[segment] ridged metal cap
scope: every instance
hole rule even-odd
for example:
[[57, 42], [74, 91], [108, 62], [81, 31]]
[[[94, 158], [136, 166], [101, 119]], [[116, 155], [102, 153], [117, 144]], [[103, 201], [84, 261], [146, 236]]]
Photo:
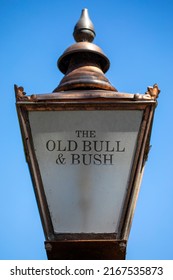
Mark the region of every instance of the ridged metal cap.
[[108, 90], [117, 91], [110, 83], [104, 74], [109, 68], [110, 64], [109, 60], [100, 48], [96, 44], [90, 43], [94, 40], [95, 34], [94, 27], [89, 17], [87, 9], [83, 9], [79, 20], [75, 26], [73, 33], [74, 39], [78, 42], [67, 48], [63, 54], [59, 57], [57, 64], [61, 72], [65, 75], [58, 86], [53, 92], [75, 89], [86, 88], [103, 89]]

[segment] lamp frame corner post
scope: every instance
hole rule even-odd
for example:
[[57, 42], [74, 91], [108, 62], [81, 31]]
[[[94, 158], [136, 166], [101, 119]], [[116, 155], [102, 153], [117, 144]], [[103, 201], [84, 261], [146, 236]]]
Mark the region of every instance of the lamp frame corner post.
[[[23, 88], [15, 85], [16, 103], [26, 159], [28, 163], [45, 236], [45, 248], [49, 259], [125, 259], [127, 243], [138, 194], [145, 164], [150, 147], [150, 139], [155, 108], [160, 90], [156, 84], [147, 88], [146, 94], [134, 94], [118, 92], [103, 75], [109, 67], [109, 61], [100, 48], [92, 43], [95, 33], [93, 25], [88, 16], [87, 10], [85, 8], [74, 30], [74, 36], [77, 43], [68, 48], [59, 59], [58, 66], [65, 75], [57, 88], [51, 94], [42, 94], [26, 95]], [[99, 135], [110, 135], [109, 128], [114, 135], [122, 133], [121, 121], [125, 134], [129, 124], [131, 130], [129, 135], [133, 135], [134, 131], [135, 116], [139, 116], [137, 122], [139, 123], [131, 159], [128, 167], [120, 172], [120, 180], [125, 169], [128, 174], [126, 186], [122, 195], [122, 200], [116, 224], [116, 231], [105, 230], [108, 223], [109, 215], [100, 214], [101, 206], [98, 211], [96, 207], [100, 201], [104, 202], [100, 191], [105, 190], [103, 197], [109, 188], [109, 178], [113, 187], [119, 188], [116, 184], [116, 179], [112, 174], [119, 159], [115, 159], [116, 165], [111, 161], [111, 167], [105, 165], [107, 160], [105, 152], [94, 158], [93, 162], [83, 162], [83, 167], [78, 169], [79, 161], [68, 163], [68, 169], [64, 170], [67, 166], [67, 158], [75, 154], [68, 152], [76, 149], [71, 145], [81, 145], [82, 140], [77, 132], [75, 140], [67, 140], [66, 133], [62, 141], [46, 140], [46, 154], [41, 146], [48, 134], [54, 135], [56, 128], [61, 134], [67, 132], [68, 137], [72, 137], [71, 126], [74, 133], [81, 130], [80, 118], [85, 132], [81, 137], [87, 137], [87, 141], [96, 143], [96, 132], [99, 131]], [[60, 211], [64, 220], [70, 216], [69, 231], [65, 223], [58, 225], [57, 218], [53, 212], [61, 203], [61, 198], [57, 203], [49, 194], [59, 188], [63, 181], [63, 174], [69, 188], [58, 191], [63, 200], [65, 191], [67, 200]], [[54, 159], [53, 153], [56, 149], [57, 142], [59, 146], [59, 154], [56, 155], [55, 164], [58, 171], [56, 188], [46, 190], [45, 184], [52, 185], [51, 181], [55, 175], [50, 169], [53, 163], [45, 162]], [[116, 149], [112, 146], [112, 142], [101, 137], [100, 143], [112, 152], [113, 159], [115, 151], [122, 155], [124, 146], [120, 147], [120, 139], [116, 139]], [[79, 210], [84, 208], [87, 198], [93, 199], [93, 203], [86, 202], [97, 211], [96, 218], [88, 211], [86, 223]], [[71, 177], [71, 167], [83, 174], [82, 181], [79, 186], [74, 185], [74, 192], [69, 182], [77, 177]], [[74, 213], [70, 213], [72, 205], [76, 200], [78, 204], [81, 196], [77, 194], [77, 190], [81, 191], [82, 187], [82, 208], [77, 208]], [[103, 185], [99, 179], [99, 173], [94, 177], [96, 172], [109, 173], [108, 169], [112, 168]], [[98, 185], [90, 195], [84, 188], [92, 188], [92, 184], [98, 181]], [[98, 219], [103, 226], [103, 232], [100, 225], [96, 225]], [[90, 161], [94, 153], [89, 147], [90, 151]], [[77, 152], [81, 156], [85, 153], [81, 150]], [[68, 200], [74, 196], [73, 203]], [[58, 226], [63, 228], [58, 233]], [[115, 196], [115, 204], [119, 204]], [[47, 119], [50, 119], [46, 127], [46, 123]], [[120, 123], [116, 128], [116, 121]], [[105, 212], [109, 206], [105, 205]], [[68, 149], [64, 143], [68, 143]], [[93, 176], [91, 182], [89, 176]], [[113, 191], [113, 197], [117, 191]], [[75, 191], [78, 198], [78, 201], [75, 196]], [[72, 230], [73, 225], [77, 227]], [[131, 121], [127, 124], [132, 115]], [[123, 157], [122, 166], [125, 159]]]

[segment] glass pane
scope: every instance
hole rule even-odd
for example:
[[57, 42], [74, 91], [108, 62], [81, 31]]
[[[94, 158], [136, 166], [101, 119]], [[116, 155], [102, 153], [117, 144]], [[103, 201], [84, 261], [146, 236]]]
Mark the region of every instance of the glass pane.
[[48, 111], [40, 112], [29, 112], [29, 117], [34, 143], [34, 147], [42, 178], [45, 192], [55, 233], [110, 233], [117, 232], [122, 208], [122, 204], [125, 198], [137, 140], [138, 133], [142, 118], [143, 111]]

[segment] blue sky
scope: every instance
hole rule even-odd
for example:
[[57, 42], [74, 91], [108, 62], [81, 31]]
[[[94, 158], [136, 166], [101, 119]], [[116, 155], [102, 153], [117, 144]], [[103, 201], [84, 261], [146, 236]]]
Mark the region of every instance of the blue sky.
[[129, 239], [127, 251], [127, 259], [173, 259], [173, 246], [172, 242], [173, 232], [173, 118], [172, 108], [173, 100], [172, 88], [173, 72], [173, 0], [129, 0], [85, 1], [75, 0], [71, 1], [39, 0], [0, 0], [0, 89], [1, 95], [0, 126], [1, 130], [0, 145], [1, 149], [0, 166], [1, 173], [0, 180], [1, 199], [0, 208], [0, 259], [46, 259], [44, 247], [44, 237], [28, 169], [25, 159], [15, 105], [15, 100], [13, 84], [22, 85], [28, 94], [39, 93], [49, 93], [56, 87], [63, 76], [56, 67], [56, 61], [65, 49], [75, 42], [72, 36], [74, 26], [79, 18], [82, 8], [88, 8], [90, 16], [95, 26], [96, 36], [94, 43], [100, 46], [111, 61], [111, 66], [106, 75], [112, 84], [121, 92], [144, 93], [148, 87], [157, 82], [161, 90], [156, 111], [151, 141], [152, 147], [146, 167]]

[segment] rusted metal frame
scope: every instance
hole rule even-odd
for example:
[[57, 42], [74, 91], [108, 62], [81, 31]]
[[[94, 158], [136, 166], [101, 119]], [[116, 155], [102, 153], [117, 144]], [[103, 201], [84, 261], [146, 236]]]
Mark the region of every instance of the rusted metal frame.
[[154, 109], [153, 111], [151, 120], [151, 124], [149, 128], [147, 141], [146, 142], [146, 147], [144, 156], [142, 166], [141, 170], [142, 169], [143, 169], [144, 166], [146, 161], [147, 161], [149, 152], [150, 150], [151, 145], [150, 147], [150, 141], [151, 137], [152, 129], [154, 118]]
[[121, 240], [75, 240], [77, 241], [71, 240], [62, 240], [60, 241], [51, 241], [45, 242], [45, 248], [47, 252], [48, 259], [53, 260], [108, 260], [123, 260], [125, 259], [126, 251], [126, 242], [122, 242]]
[[133, 177], [131, 177], [131, 186], [129, 186], [131, 190], [130, 195], [125, 214], [124, 220], [124, 224], [122, 225], [121, 234], [121, 238], [127, 240], [129, 235], [130, 230], [135, 209], [139, 192], [140, 188], [140, 184], [141, 182], [144, 169], [144, 165], [143, 164], [144, 158], [147, 142], [149, 142], [150, 135], [152, 123], [155, 107], [156, 106], [151, 105], [146, 108], [146, 112], [145, 112], [143, 121], [141, 127], [141, 135], [138, 140], [137, 149], [136, 153], [137, 153], [135, 165], [132, 171], [133, 175]]
[[55, 102], [56, 101], [52, 102], [49, 101], [45, 102], [41, 101], [37, 102], [38, 101], [32, 102], [28, 101], [23, 102], [23, 101], [18, 102], [19, 104], [27, 106], [27, 110], [30, 111], [35, 110], [39, 111], [50, 110], [101, 110], [105, 109], [103, 110], [117, 109], [126, 110], [127, 108], [132, 109], [142, 110], [146, 108], [147, 105], [152, 104], [156, 105], [156, 102], [152, 100], [138, 101], [127, 101], [115, 99], [108, 99], [110, 100], [100, 98], [99, 99], [91, 100], [90, 99], [80, 100], [71, 99], [67, 100], [62, 99]]
[[[93, 103], [89, 104], [88, 103], [88, 102], [83, 104], [85, 108], [81, 109], [81, 103], [78, 102], [73, 104], [71, 102], [67, 103], [65, 103], [65, 107], [60, 105], [62, 105], [62, 103], [50, 104], [44, 104], [43, 108], [41, 103], [41, 108], [39, 108], [39, 109], [44, 110], [52, 110], [52, 104], [55, 110], [88, 110], [88, 105], [91, 110], [106, 110], [104, 109], [110, 110], [110, 106], [113, 109], [126, 109], [136, 110], [145, 108], [148, 103], [151, 103], [149, 102], [138, 102], [140, 103], [135, 102], [135, 104], [128, 103], [122, 104], [122, 102], [118, 103], [110, 104], [105, 103], [105, 99], [100, 105], [98, 109], [98, 104]], [[39, 179], [36, 178], [36, 173], [38, 176], [38, 172], [39, 168], [37, 163], [35, 167], [36, 159], [36, 158], [32, 151], [31, 145], [30, 144], [30, 149], [28, 154], [31, 155], [32, 153], [32, 159], [31, 159], [34, 163], [34, 170], [32, 170], [32, 165], [31, 163], [29, 164], [31, 169], [32, 178], [34, 178], [34, 186], [36, 186], [36, 194], [38, 197], [38, 203], [41, 196], [41, 212], [45, 212], [44, 206], [42, 210], [42, 207], [45, 202], [46, 204], [46, 199], [44, 194], [44, 198], [43, 197], [42, 191], [44, 192], [41, 179], [40, 172], [39, 173]], [[46, 216], [42, 213], [40, 213], [42, 218], [43, 227], [45, 228], [45, 231], [46, 239], [51, 233], [52, 239], [53, 235], [56, 239], [60, 239], [60, 235], [54, 233], [53, 230], [52, 223], [51, 225], [50, 213], [47, 213]], [[84, 235], [80, 234], [76, 235], [74, 233], [73, 237], [69, 235], [70, 236], [61, 235], [61, 237], [66, 238], [71, 240], [71, 238], [79, 240], [80, 239], [92, 240], [98, 238], [103, 238], [100, 234], [100, 236], [90, 234]], [[38, 105], [38, 103], [25, 102], [25, 107], [25, 111], [36, 110], [38, 110]], [[109, 235], [105, 236], [104, 235], [105, 240], [116, 239], [116, 236]], [[39, 193], [39, 189], [38, 185], [40, 185], [42, 190], [41, 194]], [[44, 225], [47, 223], [47, 219], [50, 220], [50, 224], [48, 221], [48, 227]], [[24, 104], [18, 104], [19, 107], [23, 105], [24, 105]], [[22, 102], [17, 102], [20, 103]]]
[[64, 99], [64, 100], [69, 99], [78, 99], [76, 100], [83, 99], [92, 99], [101, 98], [110, 99], [108, 98], [127, 100], [135, 100], [135, 94], [126, 93], [122, 93], [113, 91], [97, 90], [84, 90], [80, 91], [76, 90], [72, 90], [60, 92], [51, 93], [43, 94], [33, 94], [27, 98], [32, 101], [46, 101], [53, 102], [57, 100]]
[[30, 172], [33, 185], [40, 215], [43, 227], [44, 233], [47, 240], [52, 239], [54, 235], [52, 222], [51, 221], [50, 214], [48, 210], [48, 207], [46, 197], [44, 191], [43, 185], [39, 168], [36, 157], [34, 151], [34, 146], [32, 141], [31, 130], [29, 124], [28, 117], [28, 113], [26, 109], [27, 108], [22, 108], [22, 106], [17, 104], [17, 110], [19, 118], [21, 132], [24, 145], [25, 153], [27, 155], [26, 159], [29, 166], [29, 170]]
[[124, 207], [120, 220], [121, 221], [119, 226], [118, 233], [118, 238], [124, 238], [123, 235], [124, 237], [123, 230], [125, 224], [126, 226], [126, 216], [128, 215], [129, 207], [129, 202], [131, 198], [131, 196], [133, 192], [134, 185], [133, 183], [135, 179], [135, 175], [140, 155], [143, 139], [145, 135], [146, 123], [146, 118], [149, 113], [149, 109], [150, 108], [146, 107], [143, 113], [143, 117], [138, 135], [138, 137], [136, 145], [136, 152], [135, 150], [133, 165], [131, 169], [129, 181], [128, 186], [128, 191], [125, 200]]
[[22, 136], [22, 140], [25, 154], [25, 158], [28, 164], [29, 159], [29, 155], [27, 143], [28, 139], [28, 134], [26, 122], [27, 122], [26, 112], [23, 107], [24, 106], [18, 106], [18, 104], [16, 104], [17, 112], [19, 121], [20, 129]]
[[55, 233], [55, 240], [59, 241], [62, 240], [75, 240], [73, 241], [80, 240], [84, 240], [88, 241], [95, 240], [116, 240], [117, 238], [117, 234], [115, 233]]
[[[131, 213], [131, 219], [132, 219], [134, 211], [135, 211], [136, 204], [140, 188], [140, 185], [142, 178], [144, 170], [144, 165], [146, 158], [146, 151], [147, 153], [149, 152], [148, 147], [151, 135], [152, 126], [154, 114], [155, 107], [153, 106], [152, 105], [149, 116], [148, 117], [146, 128], [146, 132], [144, 136], [144, 141], [142, 147], [141, 153], [139, 161], [138, 168], [136, 172], [136, 178], [137, 176], [136, 182], [135, 180], [136, 185], [134, 189], [135, 192], [134, 197], [134, 204], [132, 200], [131, 204], [132, 202]], [[128, 232], [127, 230], [127, 237], [129, 234], [130, 228]]]

